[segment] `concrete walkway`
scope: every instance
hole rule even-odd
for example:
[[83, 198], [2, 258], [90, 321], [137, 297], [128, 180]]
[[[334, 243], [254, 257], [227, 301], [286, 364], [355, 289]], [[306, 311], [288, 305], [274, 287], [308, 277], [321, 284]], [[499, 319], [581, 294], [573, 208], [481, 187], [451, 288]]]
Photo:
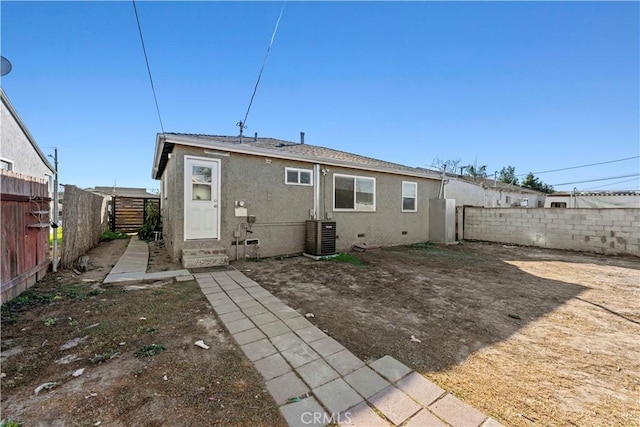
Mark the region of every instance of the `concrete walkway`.
[[238, 271], [193, 274], [197, 282], [224, 324], [244, 353], [265, 379], [267, 388], [279, 406], [282, 414], [291, 426], [321, 426], [335, 422], [343, 426], [417, 426], [492, 427], [501, 425], [460, 400], [390, 356], [366, 364], [335, 340], [324, 333], [299, 313], [286, 305], [258, 284]]
[[133, 236], [130, 240], [125, 252], [118, 261], [104, 280], [103, 283], [110, 283], [128, 281], [152, 280], [191, 275], [189, 271], [185, 269], [152, 273], [146, 273], [149, 256], [148, 243]]

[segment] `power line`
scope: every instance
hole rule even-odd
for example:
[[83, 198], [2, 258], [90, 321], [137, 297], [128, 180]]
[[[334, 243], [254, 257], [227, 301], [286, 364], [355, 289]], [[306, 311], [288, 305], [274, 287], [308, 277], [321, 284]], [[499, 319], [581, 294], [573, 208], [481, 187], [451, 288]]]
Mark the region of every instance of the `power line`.
[[[624, 161], [634, 159], [640, 158], [640, 156], [634, 156], [630, 157], [621, 159], [602, 162], [570, 167], [552, 170], [543, 171], [537, 172], [533, 172], [534, 175], [545, 173], [555, 172], [587, 167], [599, 165], [612, 163]], [[519, 174], [514, 176], [525, 176], [529, 174], [527, 173], [525, 174]]]
[[236, 125], [239, 126], [240, 132], [240, 138], [242, 138], [243, 129], [246, 128], [246, 122], [255, 96], [257, 91], [258, 86], [260, 82], [266, 63], [268, 57], [275, 38], [276, 33], [278, 29], [279, 24], [282, 17], [286, 2], [284, 2], [281, 9], [280, 13], [275, 25], [270, 42], [266, 51], [263, 61], [251, 98], [243, 121], [238, 122]]
[[164, 129], [159, 108], [158, 101], [153, 81], [149, 63], [145, 45], [141, 28], [140, 22], [136, 5], [135, 0], [132, 0], [134, 10], [140, 38], [143, 50], [145, 60], [151, 87], [153, 94], [154, 99], [157, 113], [161, 128], [163, 134], [164, 133]]
[[587, 180], [572, 182], [562, 183], [556, 184], [552, 184], [552, 186], [557, 186], [584, 183], [602, 181], [607, 180], [624, 178], [633, 177], [639, 177], [640, 173], [636, 173], [636, 174], [623, 175], [619, 176], [604, 178]]
[[635, 182], [638, 180], [634, 178], [634, 179], [625, 180], [612, 183], [598, 186], [594, 187], [591, 187], [587, 189], [584, 191], [596, 189], [609, 186], [616, 185], [628, 182]]

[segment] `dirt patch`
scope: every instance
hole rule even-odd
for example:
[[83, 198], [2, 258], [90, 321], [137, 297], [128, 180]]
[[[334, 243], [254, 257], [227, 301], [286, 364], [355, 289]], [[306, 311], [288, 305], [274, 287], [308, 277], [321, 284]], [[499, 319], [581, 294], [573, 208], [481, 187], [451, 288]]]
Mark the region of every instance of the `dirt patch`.
[[[315, 314], [311, 321], [365, 361], [388, 355], [393, 356], [475, 407], [507, 425], [520, 426], [535, 425], [640, 425], [640, 360], [640, 311], [637, 303], [640, 296], [640, 272], [637, 258], [605, 256], [470, 242], [460, 246], [416, 245], [355, 254], [342, 260], [349, 262], [314, 261], [304, 257], [233, 264], [299, 312]], [[413, 334], [421, 343], [410, 340]]]
[[[163, 281], [162, 286], [130, 291], [120, 284], [101, 285], [101, 282], [126, 248], [127, 240], [116, 240], [102, 243], [90, 253], [90, 271], [79, 275], [65, 270], [51, 275], [2, 309], [2, 376], [1, 389], [2, 419], [11, 419], [35, 426], [64, 425], [73, 426], [100, 425], [171, 426], [236, 425], [285, 425], [262, 379], [236, 346], [228, 338], [211, 307], [195, 282]], [[176, 269], [157, 241], [150, 244], [150, 272]], [[205, 350], [193, 344], [201, 339], [212, 348]], [[46, 383], [53, 383], [36, 393], [36, 389]]]
[[157, 241], [152, 241], [148, 242], [149, 246], [149, 260], [147, 270], [148, 273], [177, 270], [183, 269], [181, 263], [172, 261], [163, 241], [159, 240]]

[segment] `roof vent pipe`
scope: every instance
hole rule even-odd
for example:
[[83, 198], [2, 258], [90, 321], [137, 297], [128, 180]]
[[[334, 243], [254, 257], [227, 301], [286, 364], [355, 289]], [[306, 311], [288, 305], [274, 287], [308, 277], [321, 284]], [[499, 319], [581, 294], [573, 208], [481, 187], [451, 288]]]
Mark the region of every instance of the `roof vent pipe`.
[[305, 132], [300, 132], [300, 144], [304, 144]]
[[258, 137], [258, 133], [256, 131], [254, 134], [254, 142], [257, 142]]

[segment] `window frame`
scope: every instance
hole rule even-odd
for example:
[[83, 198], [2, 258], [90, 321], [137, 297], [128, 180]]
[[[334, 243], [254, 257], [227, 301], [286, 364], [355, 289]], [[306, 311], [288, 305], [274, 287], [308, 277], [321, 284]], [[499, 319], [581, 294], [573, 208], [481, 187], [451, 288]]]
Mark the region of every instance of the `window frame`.
[[14, 171], [14, 163], [13, 161], [6, 158], [4, 158], [0, 157], [0, 162], [7, 165], [8, 166], [6, 169], [4, 168], [0, 168], [1, 169], [5, 170], [10, 171]]
[[[402, 181], [401, 188], [401, 212], [418, 212], [418, 183], [414, 181]], [[415, 192], [415, 196], [405, 196], [405, 184], [410, 184], [414, 186]], [[404, 202], [405, 198], [414, 200], [414, 209], [404, 209]]]
[[[310, 169], [296, 168], [290, 167], [285, 167], [285, 185], [314, 186], [313, 180], [314, 182], [313, 171]], [[300, 178], [301, 176], [301, 172], [305, 172], [309, 174], [310, 179], [310, 183], [302, 183]], [[288, 182], [288, 172], [297, 172], [297, 182]]]
[[[368, 176], [333, 173], [333, 210], [337, 212], [376, 212], [377, 205], [376, 188], [376, 178]], [[344, 178], [348, 178], [353, 179], [353, 208], [336, 208], [336, 177]], [[373, 203], [371, 209], [358, 209], [357, 198], [356, 200], [357, 194], [356, 187], [357, 179], [370, 180], [373, 185]]]

